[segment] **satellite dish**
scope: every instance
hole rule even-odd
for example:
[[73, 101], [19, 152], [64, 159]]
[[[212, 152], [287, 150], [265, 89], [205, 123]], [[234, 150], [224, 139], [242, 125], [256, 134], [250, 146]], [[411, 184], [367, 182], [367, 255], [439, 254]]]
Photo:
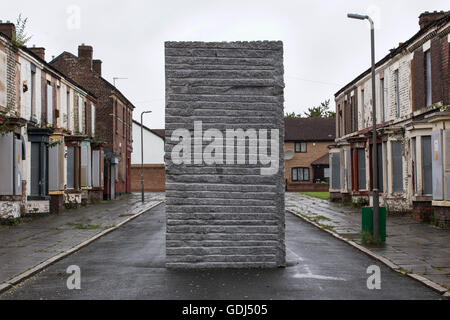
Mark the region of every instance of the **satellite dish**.
[[293, 159], [294, 155], [294, 152], [291, 150], [287, 150], [284, 152], [284, 156], [285, 160], [289, 160]]

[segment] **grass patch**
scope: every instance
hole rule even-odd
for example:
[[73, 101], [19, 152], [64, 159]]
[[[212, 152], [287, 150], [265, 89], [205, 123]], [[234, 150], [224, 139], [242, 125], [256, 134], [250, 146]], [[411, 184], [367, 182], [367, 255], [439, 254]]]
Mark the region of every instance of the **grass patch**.
[[0, 220], [0, 224], [2, 225], [9, 226], [18, 226], [20, 223], [22, 221], [18, 218], [7, 218], [9, 219]]
[[430, 222], [430, 224], [439, 228], [444, 229], [445, 227], [444, 223], [441, 221], [440, 221], [433, 216], [432, 215]]
[[321, 221], [319, 220], [331, 221], [331, 219], [327, 217], [320, 215], [318, 216], [313, 217], [315, 218], [311, 218], [315, 221]]
[[98, 225], [94, 225], [78, 223], [67, 223], [67, 225], [72, 226], [74, 230], [75, 229], [88, 230], [98, 229], [101, 227]]
[[302, 194], [313, 197], [318, 198], [324, 200], [329, 200], [330, 198], [330, 193], [328, 192], [303, 192], [300, 194]]
[[380, 238], [376, 239], [371, 233], [367, 231], [363, 231], [362, 233], [361, 231], [362, 242], [363, 244], [370, 245], [377, 245], [377, 246], [382, 244], [382, 242]]

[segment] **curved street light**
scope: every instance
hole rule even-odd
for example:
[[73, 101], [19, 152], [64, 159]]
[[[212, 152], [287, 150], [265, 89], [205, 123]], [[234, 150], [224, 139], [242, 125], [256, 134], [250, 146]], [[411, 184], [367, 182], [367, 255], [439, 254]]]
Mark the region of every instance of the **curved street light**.
[[373, 169], [372, 171], [373, 193], [373, 231], [375, 239], [378, 240], [379, 238], [379, 201], [378, 178], [377, 138], [376, 127], [376, 105], [375, 82], [375, 61], [374, 38], [374, 24], [372, 19], [367, 15], [363, 15], [350, 13], [346, 15], [349, 18], [363, 20], [367, 20], [370, 22], [371, 34], [371, 63], [372, 85], [372, 102], [373, 124], [373, 130], [372, 161], [372, 165]]

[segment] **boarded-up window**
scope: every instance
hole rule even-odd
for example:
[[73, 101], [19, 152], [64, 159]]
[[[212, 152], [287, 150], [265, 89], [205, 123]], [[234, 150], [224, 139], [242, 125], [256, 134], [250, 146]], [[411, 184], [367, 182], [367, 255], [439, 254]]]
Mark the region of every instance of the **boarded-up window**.
[[31, 184], [30, 188], [31, 196], [43, 196], [47, 195], [48, 187], [48, 178], [47, 167], [48, 163], [47, 156], [47, 149], [43, 143], [39, 142], [31, 142]]
[[86, 147], [87, 147], [87, 186], [90, 187], [92, 186], [92, 156], [91, 147], [89, 143]]
[[47, 123], [49, 124], [53, 124], [53, 90], [52, 86], [50, 82], [47, 82]]
[[389, 162], [388, 153], [387, 142], [384, 142], [383, 145], [383, 157], [385, 165], [384, 171], [384, 175], [386, 178], [384, 185], [385, 192], [388, 193], [389, 191], [389, 173], [388, 175]]
[[343, 163], [344, 162], [342, 166], [345, 173], [346, 172], [347, 174], [345, 178], [344, 176], [344, 180], [347, 179], [347, 186], [348, 190], [351, 190], [352, 188], [352, 181], [351, 162], [351, 149], [349, 148], [345, 148], [345, 158], [343, 159]]
[[425, 92], [426, 98], [426, 106], [428, 106], [432, 104], [432, 93], [431, 88], [432, 84], [431, 73], [431, 57], [430, 50], [428, 50], [424, 53], [425, 57], [425, 82], [426, 88]]
[[365, 149], [363, 148], [359, 148], [357, 149], [358, 161], [358, 189], [361, 190], [365, 190], [366, 188], [366, 168], [365, 153]]
[[433, 184], [432, 188], [433, 194], [433, 199], [438, 201], [444, 199], [443, 180], [443, 168], [442, 131], [440, 130], [436, 130], [432, 132], [432, 164]]
[[381, 122], [384, 122], [385, 120], [385, 83], [384, 78], [381, 78], [380, 81], [380, 104], [381, 118]]
[[80, 154], [81, 159], [80, 164], [81, 184], [82, 187], [86, 187], [87, 185], [88, 174], [87, 171], [88, 170], [87, 165], [88, 163], [87, 148], [86, 144], [83, 143], [81, 147], [81, 156]]
[[84, 104], [81, 97], [79, 95], [78, 97], [78, 130], [80, 133], [84, 132], [83, 127], [83, 121], [82, 123], [83, 115], [83, 108]]
[[13, 195], [13, 133], [7, 133], [9, 134], [0, 135], [0, 175], [1, 179], [0, 188], [0, 195]]
[[35, 118], [36, 116], [36, 92], [35, 94], [36, 86], [36, 68], [32, 63], [31, 68], [31, 72], [30, 95], [30, 99], [31, 111], [30, 118]]
[[7, 54], [2, 51], [0, 51], [0, 106], [2, 107], [6, 107], [7, 81]]
[[60, 145], [56, 145], [54, 146], [49, 148], [49, 168], [51, 168], [51, 173], [49, 176], [49, 190], [51, 191], [55, 191], [59, 190], [59, 183], [60, 177], [59, 178], [60, 169], [59, 171], [60, 163], [60, 157], [59, 159], [60, 152], [59, 154]]
[[25, 155], [23, 153], [24, 149], [24, 143], [22, 139], [17, 137], [14, 138], [15, 143], [14, 156], [14, 182], [13, 180], [15, 195], [21, 195], [22, 193], [22, 160], [24, 160], [23, 156]]
[[399, 73], [398, 69], [394, 71], [395, 89], [396, 107], [396, 116], [399, 117], [400, 115], [400, 88], [399, 77]]
[[70, 115], [69, 117], [70, 109], [70, 91], [67, 91], [66, 94], [66, 110], [65, 117], [64, 121], [67, 129], [70, 130], [70, 121], [69, 123]]
[[95, 134], [95, 107], [92, 103], [91, 105], [91, 134], [94, 138]]
[[361, 92], [361, 128], [365, 128], [365, 120], [364, 116], [365, 112], [365, 104], [364, 93], [364, 89], [362, 89]]
[[351, 119], [351, 132], [353, 132], [357, 130], [357, 127], [355, 119], [357, 114], [356, 110], [355, 109], [355, 105], [354, 98], [355, 97], [351, 96], [350, 101]]
[[67, 188], [70, 189], [74, 189], [75, 181], [75, 150], [73, 146], [68, 146], [67, 149]]
[[402, 145], [400, 141], [395, 141], [391, 142], [392, 149], [392, 153], [393, 185], [393, 192], [396, 193], [403, 193], [403, 174], [402, 151]]
[[417, 140], [415, 137], [411, 139], [412, 160], [413, 162], [413, 182], [414, 194], [417, 194], [418, 188], [418, 180], [417, 161]]
[[331, 153], [331, 185], [332, 189], [336, 189], [334, 190], [340, 189], [340, 153]]
[[100, 150], [93, 150], [92, 153], [92, 186], [95, 187], [100, 187], [100, 167], [101, 169], [100, 162]]
[[377, 173], [378, 180], [378, 190], [382, 192], [383, 192], [384, 188], [383, 173], [383, 153], [382, 155], [383, 150], [382, 145], [380, 142], [378, 145], [377, 143], [377, 154], [378, 174]]
[[422, 162], [423, 194], [426, 195], [432, 195], [432, 155], [431, 140], [431, 136], [422, 136]]

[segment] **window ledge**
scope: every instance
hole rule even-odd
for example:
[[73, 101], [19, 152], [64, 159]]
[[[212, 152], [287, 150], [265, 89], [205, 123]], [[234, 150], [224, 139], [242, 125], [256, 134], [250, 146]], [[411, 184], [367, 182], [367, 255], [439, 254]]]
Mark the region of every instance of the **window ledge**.
[[28, 196], [27, 199], [29, 201], [46, 201], [50, 200], [50, 196]]

